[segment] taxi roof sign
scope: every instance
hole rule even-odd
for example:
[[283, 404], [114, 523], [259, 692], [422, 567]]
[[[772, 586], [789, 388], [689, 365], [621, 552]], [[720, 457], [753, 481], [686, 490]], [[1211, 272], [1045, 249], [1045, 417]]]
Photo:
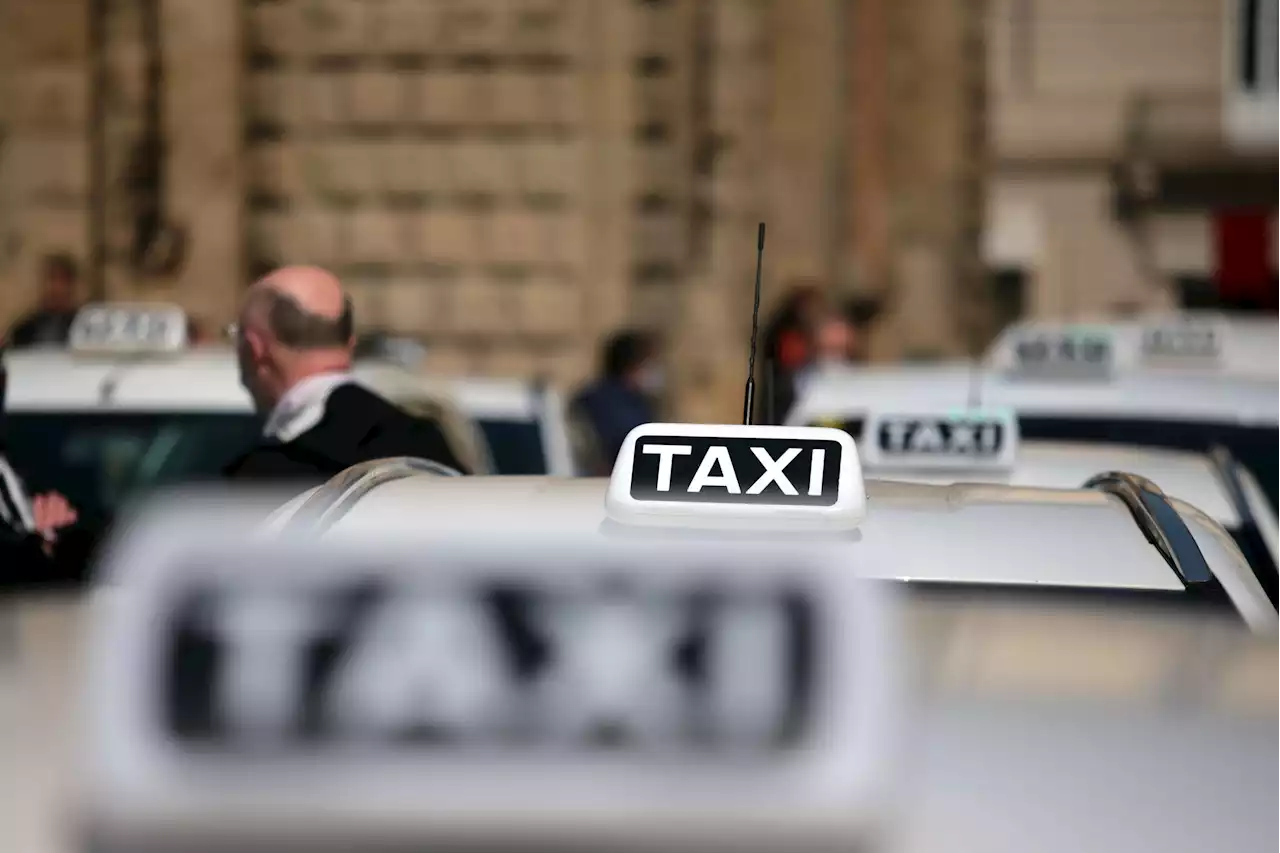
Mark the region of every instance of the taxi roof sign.
[[1016, 414], [1010, 409], [958, 409], [947, 410], [875, 413], [864, 424], [860, 450], [865, 466], [869, 468], [891, 468], [903, 470], [1008, 470], [1016, 461], [1019, 433]]
[[[595, 831], [686, 850], [715, 832], [723, 849], [742, 849], [761, 830], [781, 833], [765, 848], [797, 850], [802, 842], [862, 830], [882, 805], [897, 713], [892, 605], [829, 545], [662, 540], [619, 542], [587, 532], [493, 537], [483, 530], [400, 542], [334, 543], [303, 536], [247, 537], [262, 509], [226, 505], [225, 494], [200, 500], [155, 502], [117, 537], [101, 568], [111, 584], [90, 602], [86, 824], [92, 848], [149, 849], [153, 837], [176, 849], [268, 849], [268, 837], [305, 849], [341, 838], [343, 849], [373, 849], [384, 831], [426, 847], [446, 847], [449, 835], [478, 849], [555, 847], [571, 839], [600, 848]], [[522, 674], [507, 667], [508, 651], [527, 648], [527, 636], [543, 650]], [[706, 646], [698, 667], [677, 666], [673, 649]], [[315, 667], [320, 648], [337, 653]]]
[[1138, 352], [1140, 361], [1149, 366], [1218, 366], [1223, 359], [1225, 342], [1229, 331], [1221, 317], [1191, 317], [1183, 315], [1170, 318], [1161, 322], [1149, 322], [1142, 325]]
[[865, 516], [866, 499], [858, 453], [851, 436], [840, 430], [818, 427], [675, 424], [646, 424], [632, 430], [625, 439], [614, 467], [605, 499], [608, 517], [623, 524], [793, 530], [841, 530], [855, 528]]
[[69, 331], [68, 345], [71, 350], [78, 352], [117, 353], [166, 353], [184, 350], [188, 341], [188, 318], [181, 308], [173, 305], [149, 303], [96, 303], [84, 307], [77, 313]]
[[1070, 324], [1058, 324], [1015, 329], [1003, 341], [1003, 346], [997, 348], [994, 359], [997, 366], [1014, 375], [1041, 378], [1081, 379], [1107, 379], [1112, 375], [1117, 357], [1115, 335], [1112, 329], [1092, 325]]

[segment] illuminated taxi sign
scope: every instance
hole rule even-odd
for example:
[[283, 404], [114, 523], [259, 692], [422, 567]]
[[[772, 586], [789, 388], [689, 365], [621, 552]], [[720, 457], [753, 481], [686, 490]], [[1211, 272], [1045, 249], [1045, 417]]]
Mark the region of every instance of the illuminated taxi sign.
[[1114, 337], [1108, 330], [1081, 326], [1067, 326], [1056, 328], [1030, 328], [1016, 331], [1011, 337], [1008, 346], [1009, 369], [1016, 373], [1040, 377], [1089, 378], [1107, 377], [1112, 373], [1116, 357]]
[[621, 541], [596, 535], [451, 537], [420, 542], [341, 544], [291, 537], [252, 541], [176, 507], [109, 553], [110, 593], [96, 597], [90, 616], [89, 790], [99, 835], [152, 828], [203, 842], [174, 848], [260, 847], [235, 834], [242, 828], [289, 834], [293, 842], [340, 839], [352, 849], [371, 849], [366, 835], [393, 825], [412, 846], [442, 847], [441, 836], [515, 845], [579, 838], [601, 828], [639, 840], [674, 833], [685, 850], [706, 833], [735, 833], [758, 818], [787, 842], [857, 826], [877, 807], [895, 717], [890, 613], [875, 587], [849, 571], [840, 549], [813, 544], [675, 540]]
[[171, 352], [182, 350], [187, 344], [188, 321], [185, 313], [178, 307], [169, 305], [101, 303], [87, 306], [77, 313], [69, 331], [69, 346], [72, 350], [86, 352], [128, 353]]
[[610, 517], [622, 523], [667, 525], [684, 519], [694, 526], [765, 527], [848, 529], [856, 526], [865, 515], [865, 494], [855, 442], [844, 431], [817, 427], [748, 426], [731, 425], [651, 424], [635, 428], [625, 440], [613, 470], [605, 504]]
[[1016, 416], [1011, 410], [957, 409], [947, 411], [876, 414], [866, 420], [860, 446], [863, 462], [866, 467], [910, 469], [1008, 469], [1015, 463], [1019, 434]]
[[1153, 365], [1168, 364], [1176, 365], [1195, 364], [1214, 366], [1222, 359], [1226, 330], [1222, 323], [1205, 320], [1183, 319], [1142, 326], [1139, 347], [1140, 358], [1145, 362]]

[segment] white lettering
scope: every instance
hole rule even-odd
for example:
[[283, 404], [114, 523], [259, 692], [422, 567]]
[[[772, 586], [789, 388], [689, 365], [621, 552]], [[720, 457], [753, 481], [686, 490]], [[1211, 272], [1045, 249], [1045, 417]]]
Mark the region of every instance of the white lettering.
[[793, 448], [786, 450], [776, 462], [763, 447], [752, 447], [752, 452], [761, 463], [764, 468], [764, 472], [755, 483], [747, 489], [747, 494], [761, 494], [770, 482], [776, 482], [785, 495], [798, 495], [797, 491], [785, 475], [785, 469], [801, 452], [799, 448]]
[[[687, 490], [692, 493], [698, 493], [706, 486], [717, 486], [725, 488], [729, 494], [740, 494], [741, 490], [727, 448], [722, 446], [712, 446], [702, 460]], [[718, 464], [721, 474], [712, 476], [711, 472], [712, 466]]]
[[812, 452], [812, 463], [810, 471], [810, 478], [808, 492], [809, 496], [817, 496], [821, 494], [822, 488], [825, 464], [825, 449], [814, 449]]
[[306, 639], [322, 625], [323, 612], [316, 606], [286, 595], [257, 593], [250, 595], [234, 595], [219, 600], [219, 607], [214, 616], [215, 630], [226, 639], [228, 655], [220, 670], [217, 697], [230, 728], [251, 739], [271, 739], [290, 727], [299, 704], [302, 672], [298, 659]]
[[1000, 433], [999, 427], [995, 424], [988, 423], [982, 427], [980, 435], [980, 444], [981, 448], [984, 453], [993, 453], [998, 450]]
[[336, 673], [325, 706], [338, 724], [352, 731], [368, 734], [394, 733], [416, 725], [440, 725], [457, 732], [482, 731], [498, 723], [505, 708], [506, 679], [501, 669], [500, 651], [480, 608], [463, 598], [415, 596], [395, 598], [380, 608]]
[[677, 636], [685, 627], [686, 616], [669, 608], [634, 600], [582, 599], [548, 605], [538, 623], [554, 638], [555, 668], [540, 680], [534, 694], [538, 715], [557, 736], [574, 742], [590, 732], [593, 726], [608, 722], [623, 726], [628, 734], [644, 739], [672, 738], [688, 711], [682, 685], [670, 666], [670, 654]]
[[973, 453], [976, 449], [975, 425], [954, 423], [951, 426], [951, 451], [957, 453]]
[[663, 445], [649, 444], [644, 447], [642, 453], [659, 455], [659, 463], [657, 479], [657, 492], [668, 492], [670, 488], [672, 461], [675, 455], [689, 455], [693, 452], [689, 445]]
[[712, 687], [710, 708], [713, 729], [718, 735], [740, 743], [756, 743], [776, 732], [787, 706], [787, 689], [783, 679], [789, 670], [786, 658], [786, 627], [782, 610], [777, 604], [761, 601], [735, 604], [718, 609], [712, 636], [711, 661]]
[[910, 443], [910, 449], [917, 452], [936, 452], [945, 449], [945, 441], [937, 425], [929, 424], [920, 424], [912, 435]]
[[893, 421], [887, 425], [889, 444], [889, 449], [893, 452], [902, 452], [905, 448], [910, 425], [903, 421]]

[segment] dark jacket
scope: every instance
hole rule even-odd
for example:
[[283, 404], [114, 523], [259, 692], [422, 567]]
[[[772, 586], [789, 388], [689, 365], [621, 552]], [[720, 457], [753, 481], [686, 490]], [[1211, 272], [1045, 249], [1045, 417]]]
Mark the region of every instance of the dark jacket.
[[324, 414], [316, 425], [289, 442], [266, 439], [223, 469], [225, 477], [240, 481], [321, 483], [353, 465], [387, 457], [410, 456], [428, 459], [470, 474], [451, 449], [440, 425], [431, 420], [415, 417], [355, 383], [340, 386], [331, 392], [325, 403]]
[[606, 467], [612, 466], [628, 433], [637, 426], [656, 421], [656, 416], [651, 402], [643, 393], [615, 380], [603, 379], [587, 387], [575, 398], [573, 405], [577, 415], [587, 421], [595, 432], [603, 462]]
[[76, 311], [51, 311], [42, 309], [31, 313], [22, 318], [10, 331], [8, 338], [9, 344], [15, 347], [24, 347], [45, 344], [65, 344], [68, 340], [70, 328], [76, 315]]

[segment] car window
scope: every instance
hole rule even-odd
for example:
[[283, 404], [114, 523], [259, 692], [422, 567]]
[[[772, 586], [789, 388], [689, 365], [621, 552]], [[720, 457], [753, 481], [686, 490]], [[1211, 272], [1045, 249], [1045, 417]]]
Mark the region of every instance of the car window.
[[531, 419], [511, 419], [481, 418], [476, 420], [488, 446], [495, 473], [501, 475], [543, 475], [547, 473], [547, 464], [542, 426], [538, 421]]
[[217, 479], [225, 465], [252, 445], [262, 428], [257, 417], [246, 413], [46, 413], [12, 412], [7, 415], [7, 454], [33, 493], [54, 489], [64, 494], [86, 519], [110, 519], [126, 500], [155, 487]]

